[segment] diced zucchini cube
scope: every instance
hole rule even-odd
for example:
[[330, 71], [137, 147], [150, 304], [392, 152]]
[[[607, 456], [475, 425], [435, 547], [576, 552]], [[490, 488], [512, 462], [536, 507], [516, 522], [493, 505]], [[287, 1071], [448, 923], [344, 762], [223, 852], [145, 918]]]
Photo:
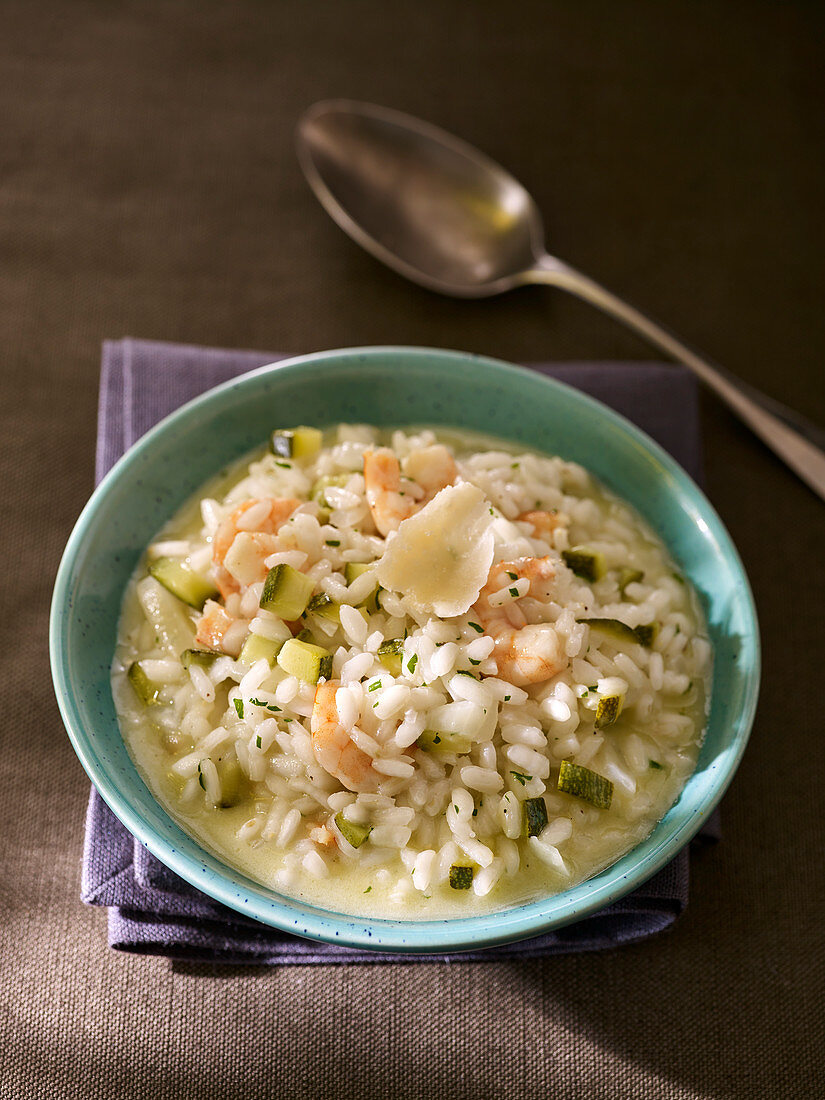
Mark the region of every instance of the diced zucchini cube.
[[618, 693], [603, 695], [598, 701], [595, 720], [595, 727], [598, 729], [604, 728], [614, 723], [620, 715], [624, 701], [624, 696]]
[[314, 585], [311, 579], [288, 564], [280, 563], [269, 570], [260, 599], [260, 607], [269, 611], [287, 621], [297, 620], [304, 612], [310, 599]]
[[187, 670], [193, 665], [206, 669], [210, 667], [218, 657], [218, 653], [213, 651], [192, 649], [185, 649], [180, 655], [182, 667]]
[[182, 561], [169, 557], [160, 557], [148, 563], [148, 573], [174, 595], [187, 604], [199, 610], [202, 609], [207, 599], [215, 598], [218, 594], [212, 582], [196, 573]]
[[654, 621], [646, 624], [639, 624], [634, 630], [638, 643], [649, 648], [654, 642], [659, 630], [659, 623]]
[[525, 799], [522, 805], [522, 835], [527, 837], [532, 836], [538, 836], [548, 824], [548, 817], [545, 800], [541, 797]]
[[325, 593], [319, 593], [311, 598], [306, 608], [306, 613], [312, 613], [334, 622], [340, 622], [340, 605], [333, 601], [331, 597]]
[[404, 643], [403, 639], [397, 638], [388, 640], [380, 645], [377, 652], [378, 657], [383, 666], [395, 677], [399, 676], [401, 672], [404, 648]]
[[347, 474], [339, 475], [325, 475], [319, 478], [314, 482], [310, 491], [310, 499], [317, 503], [320, 508], [326, 511], [330, 511], [332, 506], [327, 499], [326, 494], [326, 490], [331, 487], [339, 488], [346, 485], [351, 475]]
[[638, 644], [638, 639], [633, 628], [615, 618], [585, 618], [576, 619], [577, 623], [588, 625], [592, 631], [613, 642], [618, 643], [622, 642], [632, 644]]
[[220, 808], [228, 808], [238, 803], [241, 799], [245, 778], [238, 759], [233, 749], [215, 760], [221, 791], [221, 795], [218, 804]]
[[277, 657], [277, 664], [288, 674], [308, 683], [317, 683], [321, 678], [330, 679], [332, 668], [332, 656], [325, 648], [294, 638], [285, 642]]
[[574, 764], [568, 761], [562, 761], [557, 786], [559, 790], [580, 798], [599, 808], [609, 809], [613, 795], [613, 783], [606, 778], [582, 766]]
[[[344, 573], [347, 585], [351, 585], [354, 581], [366, 572], [374, 567], [374, 563], [364, 563], [346, 562]], [[380, 586], [376, 578], [375, 586], [360, 602], [358, 606], [367, 608], [370, 612], [375, 612], [379, 610], [378, 597]]]
[[643, 579], [644, 575], [643, 571], [628, 567], [622, 567], [619, 572], [617, 580], [619, 589], [622, 596], [624, 598], [626, 587], [630, 584], [639, 582]]
[[634, 628], [615, 618], [585, 618], [575, 620], [579, 623], [588, 625], [590, 629], [615, 643], [639, 644], [648, 647], [653, 643], [658, 632], [659, 624], [655, 622], [640, 625]]
[[348, 585], [352, 584], [354, 580], [361, 576], [365, 572], [372, 567], [372, 563], [345, 562], [345, 579]]
[[578, 546], [562, 551], [562, 557], [570, 569], [579, 577], [589, 583], [594, 583], [603, 577], [606, 572], [606, 562], [604, 556], [601, 552], [593, 550], [585, 546]]
[[127, 676], [137, 696], [144, 705], [156, 704], [160, 691], [159, 686], [149, 679], [139, 662], [135, 662], [129, 667]]
[[471, 866], [454, 864], [450, 867], [449, 876], [449, 884], [452, 889], [459, 890], [466, 890], [471, 888], [474, 875], [474, 868]]
[[348, 821], [344, 816], [343, 811], [339, 811], [336, 815], [334, 819], [335, 824], [341, 834], [350, 845], [355, 848], [359, 848], [367, 838], [372, 830], [372, 825], [360, 824]]
[[440, 752], [452, 752], [463, 756], [471, 751], [472, 743], [470, 739], [458, 733], [445, 731], [439, 731], [431, 729], [425, 729], [420, 735], [417, 742], [418, 746], [425, 751]]
[[238, 658], [240, 662], [251, 666], [262, 658], [266, 659], [272, 668], [283, 644], [282, 640], [277, 641], [250, 633], [245, 640]]
[[304, 426], [300, 426], [292, 429], [277, 429], [273, 431], [271, 438], [271, 448], [273, 453], [280, 457], [300, 460], [313, 457], [320, 451], [323, 438], [320, 429]]

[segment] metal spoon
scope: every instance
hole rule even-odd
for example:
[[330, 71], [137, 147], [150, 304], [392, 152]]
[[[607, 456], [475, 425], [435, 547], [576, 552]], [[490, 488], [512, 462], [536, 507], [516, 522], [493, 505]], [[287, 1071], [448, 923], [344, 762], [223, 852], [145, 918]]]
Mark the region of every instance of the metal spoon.
[[541, 217], [532, 198], [516, 179], [473, 147], [432, 125], [388, 108], [340, 99], [317, 103], [301, 118], [297, 131], [297, 154], [309, 184], [329, 214], [358, 243], [394, 270], [431, 290], [458, 297], [487, 297], [527, 283], [550, 284], [572, 293], [619, 320], [692, 370], [824, 500], [825, 494], [825, 431], [697, 354], [654, 321], [545, 250]]

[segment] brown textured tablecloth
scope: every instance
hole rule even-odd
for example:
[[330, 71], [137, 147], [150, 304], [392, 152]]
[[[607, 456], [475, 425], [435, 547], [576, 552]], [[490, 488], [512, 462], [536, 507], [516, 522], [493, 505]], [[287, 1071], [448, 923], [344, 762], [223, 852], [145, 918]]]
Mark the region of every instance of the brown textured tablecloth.
[[436, 2], [391, 6], [368, 0], [260, 3], [0, 1], [0, 334], [3, 610], [0, 838], [0, 1098], [50, 1097], [523, 1097], [808, 1098], [825, 1092], [820, 795], [825, 783], [819, 696], [825, 647], [825, 508], [711, 397], [702, 401], [707, 488], [746, 561], [762, 620], [765, 667], [759, 714], [748, 751], [725, 800], [725, 842], [694, 865], [692, 903], [673, 931], [641, 945], [597, 955], [461, 966], [232, 970], [114, 956], [105, 945], [104, 915], [77, 902], [87, 781], [62, 731], [49, 680], [45, 638], [50, 590], [62, 545], [92, 486], [100, 341], [115, 333], [223, 347], [274, 347], [290, 352], [366, 343], [408, 343], [457, 347], [514, 360], [657, 358], [655, 353], [584, 305], [539, 287], [475, 304], [436, 298], [381, 269], [332, 225], [309, 194], [295, 165], [291, 129], [300, 110], [325, 95], [349, 95], [411, 111], [462, 134], [508, 165], [535, 193], [556, 252], [634, 300], [754, 384], [825, 423], [821, 294], [824, 248], [823, 8], [815, 3], [540, 3]]

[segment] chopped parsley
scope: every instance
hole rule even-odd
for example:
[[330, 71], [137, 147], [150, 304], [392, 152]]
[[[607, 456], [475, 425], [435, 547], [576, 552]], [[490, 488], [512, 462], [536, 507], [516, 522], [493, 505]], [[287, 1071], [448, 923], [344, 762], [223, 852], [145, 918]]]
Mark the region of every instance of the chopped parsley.
[[471, 665], [477, 666], [481, 663], [480, 659], [476, 659], [468, 658], [469, 661]]
[[260, 735], [256, 735], [256, 747], [259, 749], [263, 748], [262, 747], [262, 740]]
[[504, 701], [510, 701], [511, 699], [511, 695], [505, 695], [504, 697]]
[[511, 771], [510, 774], [523, 786], [529, 781], [531, 781], [533, 777], [524, 773], [521, 773], [517, 771]]
[[518, 598], [519, 594], [518, 589], [514, 587], [513, 587], [509, 589], [509, 594], [515, 598]]
[[242, 719], [244, 718], [244, 703], [242, 698], [237, 698], [233, 701], [237, 713], [239, 718]]
[[649, 762], [649, 768], [657, 770], [662, 770], [663, 765], [657, 761], [650, 759]]
[[418, 654], [413, 654], [408, 661], [407, 664], [408, 671], [412, 674], [415, 670], [418, 660]]
[[368, 692], [372, 692], [379, 689], [381, 686], [381, 680], [377, 680], [368, 686]]
[[341, 545], [340, 540], [332, 539], [328, 539], [330, 540], [325, 540], [325, 544], [332, 547], [337, 547]]
[[479, 633], [483, 633], [484, 631], [482, 626], [474, 622], [468, 622], [468, 626], [475, 630], [475, 631]]
[[275, 461], [275, 465], [281, 468], [290, 469], [292, 468], [290, 463], [281, 462]]
[[518, 579], [518, 573], [507, 570], [507, 575], [510, 579], [514, 581]]
[[464, 675], [474, 679], [478, 679], [478, 677], [472, 672], [468, 670], [457, 670], [457, 675]]
[[278, 706], [256, 698], [251, 698], [249, 703], [263, 708], [274, 713], [280, 713], [282, 709]]
[[367, 893], [368, 893], [372, 890], [372, 886], [370, 885], [362, 892]]

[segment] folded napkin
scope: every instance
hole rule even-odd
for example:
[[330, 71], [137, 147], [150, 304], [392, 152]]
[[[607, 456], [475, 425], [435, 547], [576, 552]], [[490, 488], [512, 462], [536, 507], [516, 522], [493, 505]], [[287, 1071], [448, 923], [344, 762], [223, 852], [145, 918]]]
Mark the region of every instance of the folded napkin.
[[[685, 848], [671, 863], [632, 894], [592, 916], [546, 935], [514, 944], [451, 955], [408, 956], [367, 951], [307, 941], [245, 917], [203, 895], [160, 863], [123, 827], [93, 788], [87, 814], [82, 881], [82, 901], [109, 908], [109, 945], [118, 950], [183, 959], [227, 963], [338, 963], [428, 960], [471, 960], [537, 956], [612, 947], [644, 938], [671, 926], [688, 902], [689, 854]], [[98, 481], [125, 450], [165, 415], [212, 386], [281, 357], [266, 353], [220, 350], [127, 339], [104, 344], [100, 394], [96, 474]], [[697, 389], [693, 377], [682, 368], [648, 363], [577, 363], [533, 365], [537, 371], [572, 385], [597, 398], [635, 422], [662, 445], [697, 480], [701, 475]], [[693, 844], [719, 836], [716, 814], [709, 819]]]

